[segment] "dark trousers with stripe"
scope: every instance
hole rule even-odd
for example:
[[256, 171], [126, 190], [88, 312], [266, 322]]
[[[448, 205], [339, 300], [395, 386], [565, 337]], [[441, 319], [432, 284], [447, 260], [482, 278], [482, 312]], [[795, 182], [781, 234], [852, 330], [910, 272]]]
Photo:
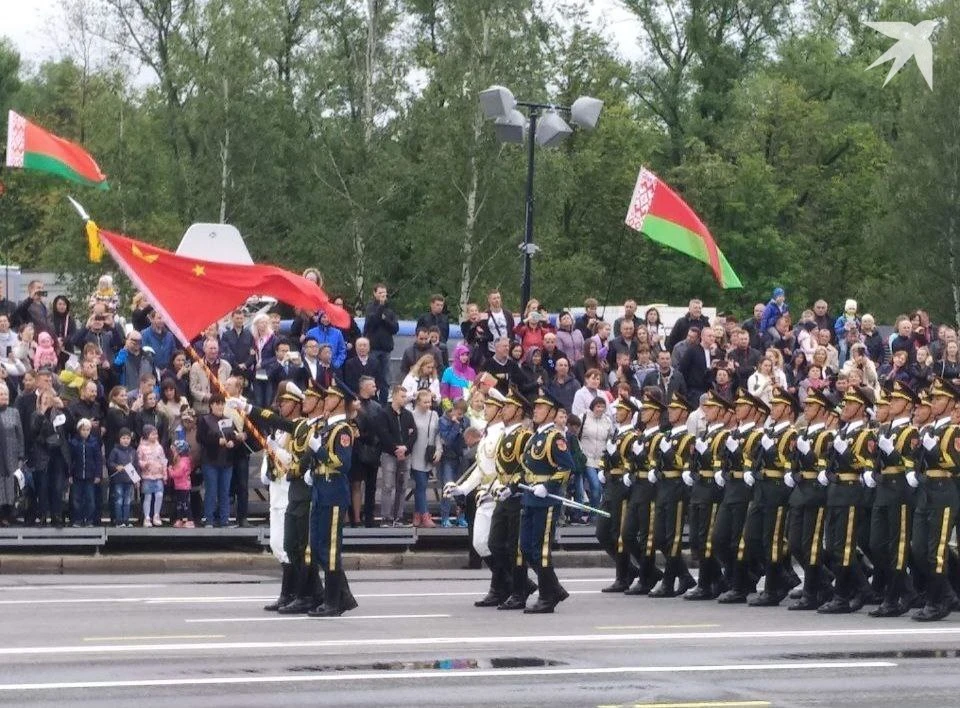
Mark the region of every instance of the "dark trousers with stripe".
[[629, 582], [630, 572], [630, 557], [626, 537], [630, 489], [624, 486], [621, 476], [612, 476], [605, 484], [602, 508], [609, 513], [610, 517], [599, 516], [597, 521], [596, 536], [601, 547], [615, 563], [617, 581]]
[[823, 566], [823, 543], [826, 524], [826, 506], [796, 506], [790, 508], [787, 532], [791, 554], [804, 569], [803, 594], [809, 597], [817, 597], [821, 582]]
[[306, 551], [310, 543], [310, 520], [311, 502], [307, 500], [291, 500], [288, 504], [284, 517], [284, 549], [297, 581], [297, 596], [303, 598], [317, 596], [319, 581], [315, 556], [307, 563]]
[[746, 584], [746, 563], [738, 561], [740, 544], [747, 516], [748, 502], [734, 502], [732, 503], [721, 503], [718, 510], [713, 537], [713, 549], [723, 569], [728, 584], [735, 590], [744, 591]]
[[884, 600], [893, 604], [903, 595], [907, 588], [908, 578], [907, 570], [911, 547], [911, 536], [913, 512], [910, 505], [904, 501], [899, 504], [887, 504], [875, 505], [872, 510], [869, 545], [872, 559], [875, 565], [875, 573], [882, 573]]
[[833, 566], [835, 577], [834, 593], [842, 599], [851, 600], [861, 585], [858, 575], [862, 573], [857, 553], [857, 532], [861, 507], [854, 505], [828, 506], [827, 515], [827, 547]]
[[716, 522], [720, 506], [719, 502], [691, 502], [689, 518], [689, 536], [691, 552], [695, 554], [699, 560], [699, 570], [698, 585], [703, 588], [710, 589], [711, 585], [719, 581], [721, 577], [721, 566], [714, 549], [713, 539]]
[[339, 571], [342, 567], [342, 544], [344, 519], [347, 512], [347, 506], [313, 504], [310, 516], [310, 540], [312, 559], [312, 563], [327, 572]]
[[547, 602], [559, 601], [560, 585], [552, 565], [552, 556], [551, 545], [559, 506], [523, 506], [520, 523], [520, 547], [524, 561], [532, 568], [538, 577], [539, 593], [540, 599]]
[[525, 590], [528, 574], [528, 570], [519, 546], [521, 518], [521, 497], [512, 496], [506, 500], [497, 502], [492, 516], [488, 544], [491, 554], [490, 559], [494, 571], [493, 588], [496, 593], [505, 597], [512, 594], [522, 596]]
[[672, 589], [675, 578], [689, 575], [682, 553], [682, 539], [687, 503], [685, 486], [681, 479], [671, 479], [661, 478], [657, 484], [657, 494], [654, 525], [655, 535], [655, 546], [663, 553], [666, 562], [665, 566], [664, 581]]
[[648, 586], [656, 582], [659, 577], [655, 562], [655, 522], [656, 518], [655, 487], [645, 479], [635, 480], [630, 489], [630, 498], [628, 503], [623, 533], [624, 544], [627, 554], [638, 565], [641, 583]]
[[950, 564], [949, 549], [949, 541], [952, 529], [956, 522], [960, 499], [953, 479], [938, 479], [926, 478], [923, 482], [924, 500], [923, 505], [917, 509], [913, 528], [912, 547], [926, 580], [927, 603], [933, 605], [941, 604], [946, 593], [946, 579]]

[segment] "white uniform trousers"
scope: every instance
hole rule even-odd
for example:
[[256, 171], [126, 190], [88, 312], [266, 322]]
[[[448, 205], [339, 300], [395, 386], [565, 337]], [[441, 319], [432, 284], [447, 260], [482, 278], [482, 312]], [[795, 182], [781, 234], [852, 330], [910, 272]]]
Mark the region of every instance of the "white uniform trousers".
[[473, 538], [473, 546], [476, 552], [482, 557], [487, 557], [491, 555], [488, 543], [491, 527], [492, 516], [496, 505], [496, 501], [492, 499], [487, 499], [478, 505], [474, 519]]

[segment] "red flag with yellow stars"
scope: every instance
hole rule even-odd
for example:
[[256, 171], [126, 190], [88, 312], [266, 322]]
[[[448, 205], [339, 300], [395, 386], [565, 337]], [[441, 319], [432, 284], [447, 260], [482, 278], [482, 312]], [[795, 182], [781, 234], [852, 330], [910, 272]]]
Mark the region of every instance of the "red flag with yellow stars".
[[324, 310], [334, 326], [349, 327], [350, 317], [344, 309], [332, 304], [324, 291], [311, 281], [277, 267], [264, 265], [240, 265], [212, 262], [181, 256], [149, 244], [100, 229], [99, 235], [104, 246], [122, 269], [162, 315], [171, 331], [181, 342], [186, 343], [212, 323], [244, 303], [252, 295], [270, 296], [295, 307], [310, 311]]

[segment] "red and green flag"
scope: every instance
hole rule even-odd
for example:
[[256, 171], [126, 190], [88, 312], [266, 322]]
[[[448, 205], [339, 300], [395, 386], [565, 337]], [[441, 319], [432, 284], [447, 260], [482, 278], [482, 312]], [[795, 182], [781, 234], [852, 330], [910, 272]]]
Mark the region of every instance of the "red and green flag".
[[105, 176], [91, 155], [78, 145], [44, 130], [13, 111], [9, 111], [8, 124], [6, 166], [50, 173], [78, 183], [103, 189], [109, 189]]
[[709, 265], [722, 289], [741, 288], [742, 284], [705, 225], [690, 207], [664, 182], [646, 168], [641, 167], [625, 223], [654, 241], [683, 253]]

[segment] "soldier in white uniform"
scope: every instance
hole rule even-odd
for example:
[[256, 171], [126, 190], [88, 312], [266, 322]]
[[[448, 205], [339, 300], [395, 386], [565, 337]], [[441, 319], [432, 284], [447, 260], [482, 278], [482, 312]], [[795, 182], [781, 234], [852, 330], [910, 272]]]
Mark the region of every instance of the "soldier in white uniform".
[[[494, 486], [497, 480], [496, 456], [499, 443], [504, 431], [504, 425], [501, 419], [501, 412], [506, 399], [498, 389], [490, 388], [485, 401], [485, 417], [487, 424], [484, 434], [478, 445], [475, 463], [464, 477], [456, 483], [448, 483], [443, 490], [446, 496], [457, 496], [477, 493], [477, 505], [472, 539], [474, 550], [490, 564], [489, 559], [491, 555], [488, 543], [493, 513], [496, 503]], [[494, 594], [492, 581], [491, 589], [486, 598], [475, 603], [476, 606], [485, 606], [492, 601]], [[501, 598], [494, 604], [499, 604]]]

